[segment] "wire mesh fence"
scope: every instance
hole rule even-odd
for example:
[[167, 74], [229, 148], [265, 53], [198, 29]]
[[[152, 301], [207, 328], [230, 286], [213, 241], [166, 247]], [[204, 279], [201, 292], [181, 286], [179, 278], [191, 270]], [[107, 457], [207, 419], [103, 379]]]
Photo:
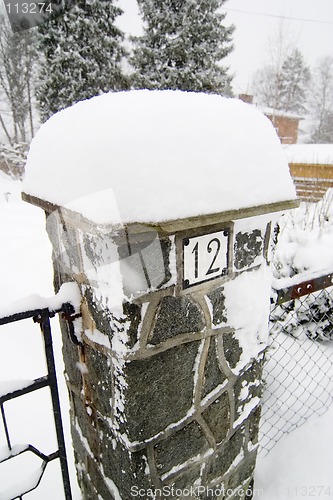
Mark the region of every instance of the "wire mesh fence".
[[268, 453], [283, 436], [305, 423], [312, 415], [319, 415], [325, 412], [333, 402], [333, 286], [325, 287], [332, 284], [332, 275], [326, 275], [310, 282], [305, 282], [285, 290], [277, 291], [276, 300], [271, 310], [269, 343], [266, 352], [266, 358], [264, 370], [264, 387], [260, 435], [261, 453]]

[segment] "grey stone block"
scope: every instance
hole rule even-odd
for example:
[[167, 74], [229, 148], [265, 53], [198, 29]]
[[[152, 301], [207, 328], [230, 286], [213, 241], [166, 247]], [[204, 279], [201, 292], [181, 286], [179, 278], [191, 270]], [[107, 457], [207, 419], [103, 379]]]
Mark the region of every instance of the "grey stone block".
[[211, 463], [207, 476], [207, 480], [210, 482], [215, 479], [221, 477], [226, 473], [242, 450], [243, 445], [244, 441], [244, 429], [238, 429], [227, 442], [220, 447], [214, 458]]
[[205, 326], [204, 317], [202, 312], [199, 306], [187, 296], [180, 297], [168, 296], [162, 299], [159, 305], [157, 316], [151, 339], [149, 343], [154, 345], [165, 341], [168, 339], [180, 334], [195, 332], [201, 332]]
[[123, 500], [134, 498], [132, 494], [134, 488], [147, 490], [152, 487], [151, 477], [147, 472], [148, 466], [147, 457], [145, 451], [130, 452], [116, 437], [104, 419], [98, 418], [98, 424], [99, 431], [101, 438], [101, 459], [103, 466], [103, 472], [106, 478], [112, 479], [116, 486]]
[[64, 361], [66, 368], [66, 373], [70, 384], [77, 388], [77, 392], [81, 392], [82, 386], [82, 378], [81, 373], [78, 367], [80, 360], [78, 347], [70, 341], [69, 333], [67, 324], [64, 320], [60, 320], [60, 323], [63, 340], [63, 347], [62, 352]]
[[207, 451], [209, 447], [207, 440], [204, 435], [200, 426], [195, 420], [193, 422], [162, 441], [155, 446], [155, 458], [158, 472], [162, 474], [177, 466], [186, 462], [191, 459], [196, 458]]
[[211, 336], [210, 344], [205, 365], [203, 381], [202, 390], [202, 399], [206, 396], [220, 385], [226, 380], [226, 375], [222, 372], [217, 359], [217, 353], [216, 338]]
[[92, 413], [90, 407], [86, 406], [86, 403], [79, 397], [75, 394], [72, 399], [73, 405], [73, 410], [75, 418], [74, 427], [80, 435], [84, 436], [86, 443], [84, 443], [85, 452], [89, 454], [90, 453], [96, 458], [100, 456], [100, 441], [99, 434], [97, 426], [96, 417], [95, 413]]
[[230, 332], [223, 333], [223, 343], [224, 355], [231, 368], [235, 368], [239, 361], [243, 351], [239, 344], [239, 341], [236, 339], [234, 334]]
[[89, 284], [84, 287], [84, 297], [86, 300], [87, 305], [88, 303], [89, 312], [96, 326], [97, 330], [108, 336], [111, 340], [114, 334], [113, 327], [114, 322], [112, 315], [110, 311], [104, 307], [96, 297], [94, 287]]
[[142, 228], [145, 230], [136, 233], [127, 229], [124, 234], [120, 234], [115, 240], [119, 245], [118, 249], [123, 281], [124, 291], [128, 297], [139, 292], [146, 292], [151, 289], [157, 289], [170, 280], [171, 276], [169, 265], [169, 255], [171, 243], [168, 237], [161, 235], [151, 227], [147, 232], [147, 228]]
[[138, 339], [139, 326], [142, 318], [141, 313], [141, 307], [133, 303], [129, 302], [123, 302], [123, 310], [125, 317], [121, 321], [126, 324], [126, 328], [128, 336], [128, 347], [130, 348], [134, 346]]
[[[254, 397], [261, 398], [262, 392], [262, 362], [258, 361], [253, 361], [252, 365], [238, 378], [234, 386], [235, 402], [235, 414], [237, 419], [242, 413], [244, 406], [251, 401]], [[240, 395], [245, 388], [246, 392], [246, 397]]]
[[[76, 273], [81, 271], [81, 260], [77, 238], [77, 234], [75, 229], [69, 224], [65, 224], [60, 232], [60, 236], [68, 261], [68, 266], [70, 270]], [[64, 260], [63, 256], [59, 255], [59, 259]]]
[[82, 233], [82, 251], [84, 259], [84, 268], [87, 269], [94, 268], [96, 269], [100, 267], [106, 266], [115, 262], [119, 259], [117, 250], [112, 234], [106, 234], [101, 232], [97, 234]]
[[227, 323], [227, 313], [225, 305], [224, 287], [220, 287], [210, 292], [207, 296], [212, 305], [212, 322], [214, 326], [222, 325]]
[[114, 488], [111, 489], [107, 483], [107, 479], [103, 473], [104, 471], [104, 467], [101, 467], [101, 461], [94, 459], [88, 455], [87, 460], [87, 467], [86, 473], [83, 477], [81, 483], [81, 487], [83, 494], [84, 500], [93, 500], [98, 498], [102, 498], [104, 500], [116, 500], [116, 493], [118, 489]]
[[228, 393], [224, 393], [216, 400], [204, 411], [202, 415], [209, 427], [215, 439], [217, 444], [221, 443], [226, 437], [230, 429], [230, 405]]
[[74, 453], [75, 463], [80, 464], [80, 466], [84, 466], [86, 462], [87, 452], [86, 448], [84, 446], [80, 435], [76, 427], [73, 423], [73, 420], [71, 423], [71, 435]]
[[111, 411], [111, 406], [110, 401], [112, 397], [112, 391], [111, 382], [112, 384], [110, 361], [106, 356], [88, 345], [85, 345], [85, 364], [88, 372], [84, 374], [85, 384], [85, 395], [96, 409], [104, 415], [110, 415]]
[[242, 485], [246, 486], [253, 475], [256, 461], [256, 453], [252, 453], [245, 458], [237, 467], [230, 476], [228, 484], [228, 488], [232, 489], [236, 489], [238, 487]]
[[261, 412], [261, 406], [259, 406], [251, 413], [248, 419], [249, 425], [249, 435], [248, 437], [250, 442], [254, 445], [258, 444], [259, 432], [259, 427]]
[[[165, 484], [167, 484], [169, 489], [168, 491], [172, 491], [178, 490], [185, 491], [196, 485], [201, 483], [202, 464], [194, 464], [187, 468], [176, 476], [169, 480], [165, 480]], [[190, 499], [192, 497], [186, 496]]]
[[183, 419], [191, 407], [194, 387], [193, 369], [198, 352], [199, 342], [195, 341], [172, 348], [148, 358], [129, 362], [124, 369], [124, 375], [127, 386], [124, 390], [126, 401], [125, 416], [126, 424], [120, 422], [120, 429], [127, 434], [130, 441], [143, 441], [163, 431], [166, 427]]
[[253, 264], [257, 256], [261, 255], [263, 251], [264, 238], [259, 229], [255, 229], [250, 233], [246, 233], [241, 232], [237, 233], [235, 237], [234, 252], [234, 265], [237, 270], [240, 270], [244, 268], [249, 267]]

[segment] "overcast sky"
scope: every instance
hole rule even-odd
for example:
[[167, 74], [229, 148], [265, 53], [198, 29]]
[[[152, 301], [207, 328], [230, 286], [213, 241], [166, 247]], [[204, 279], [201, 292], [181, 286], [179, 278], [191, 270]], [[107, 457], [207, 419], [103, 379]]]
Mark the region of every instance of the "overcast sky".
[[[224, 5], [224, 10], [227, 11], [226, 24], [234, 24], [236, 28], [233, 38], [234, 44], [234, 52], [224, 61], [230, 68], [230, 72], [234, 74], [233, 89], [236, 94], [249, 91], [254, 72], [267, 60], [269, 40], [275, 39], [281, 25], [281, 18], [284, 17], [283, 30], [294, 40], [301, 51], [307, 64], [312, 67], [321, 56], [333, 55], [333, 0], [228, 0]], [[125, 13], [121, 22], [122, 29], [129, 31], [133, 34], [140, 34], [140, 24], [136, 0], [119, 0], [120, 6], [124, 9]]]

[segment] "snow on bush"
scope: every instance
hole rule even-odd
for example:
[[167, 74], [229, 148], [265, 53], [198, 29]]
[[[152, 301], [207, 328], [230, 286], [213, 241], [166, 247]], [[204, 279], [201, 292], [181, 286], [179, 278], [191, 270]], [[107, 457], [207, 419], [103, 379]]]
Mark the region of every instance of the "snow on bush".
[[332, 288], [329, 288], [330, 292], [325, 289], [308, 295], [301, 299], [293, 300], [279, 306], [272, 312], [270, 320], [273, 324], [271, 333], [281, 330], [285, 333], [289, 334], [294, 337], [302, 339], [305, 335], [312, 340], [325, 341], [333, 341], [333, 297]]
[[329, 189], [322, 200], [317, 203], [310, 203], [302, 202], [298, 208], [290, 211], [279, 220], [278, 227], [278, 243], [274, 251], [273, 268], [274, 277], [284, 286], [288, 286], [288, 280], [281, 280], [284, 278], [291, 278], [297, 274], [297, 281], [301, 281], [301, 275], [311, 273], [318, 275], [333, 271], [333, 189]]
[[[305, 281], [314, 277], [331, 273], [333, 269], [333, 189], [330, 189], [319, 203], [313, 204], [302, 202], [300, 207], [287, 213], [279, 222], [278, 237], [278, 242], [274, 252], [273, 265], [274, 287], [278, 289]], [[278, 328], [291, 335], [298, 338], [304, 335], [313, 340], [326, 341], [333, 340], [333, 288], [329, 288], [310, 294], [300, 299], [293, 300], [281, 305], [274, 310], [271, 316], [271, 321], [278, 324], [272, 329], [274, 331]]]
[[12, 178], [16, 180], [22, 180], [24, 173], [24, 166], [26, 161], [28, 146], [26, 143], [17, 143], [12, 146], [0, 144], [0, 169], [7, 174]]

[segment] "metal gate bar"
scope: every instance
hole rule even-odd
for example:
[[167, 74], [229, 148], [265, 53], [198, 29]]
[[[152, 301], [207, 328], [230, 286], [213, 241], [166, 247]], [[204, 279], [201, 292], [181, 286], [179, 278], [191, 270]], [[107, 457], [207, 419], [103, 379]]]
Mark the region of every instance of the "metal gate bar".
[[279, 305], [282, 303], [305, 296], [317, 291], [327, 288], [333, 285], [333, 273], [332, 273], [315, 278], [293, 285], [289, 287], [276, 290], [277, 294], [277, 299], [276, 304]]
[[[34, 322], [39, 323], [42, 332], [47, 368], [47, 375], [34, 380], [32, 383], [23, 388], [15, 390], [6, 394], [0, 395], [0, 402], [1, 414], [7, 442], [8, 450], [8, 454], [0, 460], [0, 464], [21, 454], [27, 452], [31, 452], [42, 459], [41, 473], [37, 482], [33, 487], [16, 495], [12, 500], [16, 498], [20, 498], [27, 493], [37, 488], [40, 483], [46, 467], [49, 462], [55, 459], [59, 458], [60, 462], [64, 491], [66, 500], [72, 500], [71, 490], [67, 459], [61, 413], [55, 364], [52, 341], [52, 336], [50, 320], [56, 313], [65, 312], [64, 316], [70, 323], [73, 318], [68, 315], [68, 311], [74, 311], [73, 305], [67, 303], [62, 305], [61, 309], [55, 311], [51, 311], [47, 308], [33, 310], [17, 313], [0, 319], [0, 326], [25, 319], [32, 318]], [[58, 446], [58, 450], [47, 456], [30, 444], [22, 447], [12, 447], [9, 430], [6, 419], [4, 403], [10, 400], [40, 389], [49, 386], [51, 395], [54, 420]]]

